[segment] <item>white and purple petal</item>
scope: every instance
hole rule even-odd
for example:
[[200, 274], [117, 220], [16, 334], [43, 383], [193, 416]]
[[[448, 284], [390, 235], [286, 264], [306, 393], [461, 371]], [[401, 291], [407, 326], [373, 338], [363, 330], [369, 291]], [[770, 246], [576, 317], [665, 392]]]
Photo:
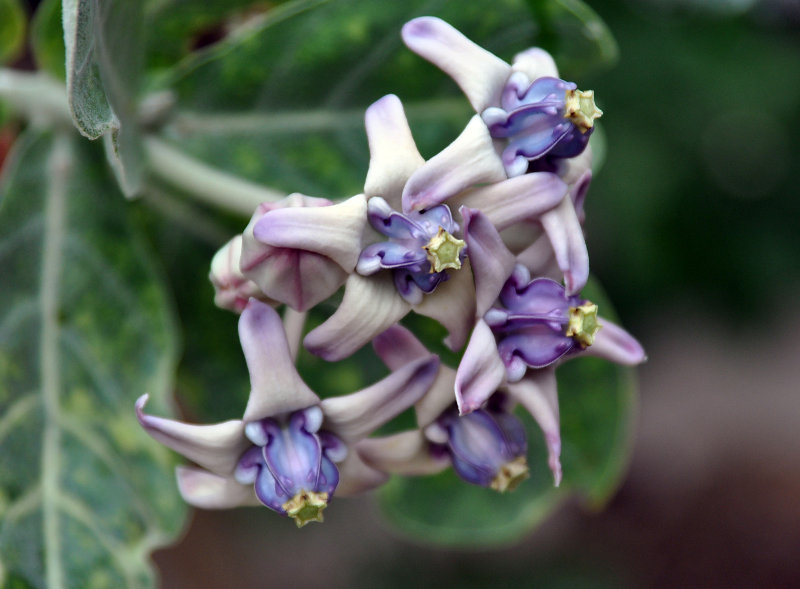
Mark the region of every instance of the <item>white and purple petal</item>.
[[281, 319], [275, 311], [264, 303], [252, 299], [239, 319], [239, 334], [250, 376], [251, 392], [243, 418], [245, 422], [257, 421], [263, 418], [282, 414], [316, 405], [320, 400], [303, 381], [297, 372], [288, 344]]
[[435, 65], [451, 76], [464, 92], [477, 113], [491, 105], [498, 104], [501, 92], [511, 72], [510, 66], [505, 62], [473, 42], [446, 22], [434, 17], [421, 17], [408, 22], [402, 29], [403, 40], [410, 49]]

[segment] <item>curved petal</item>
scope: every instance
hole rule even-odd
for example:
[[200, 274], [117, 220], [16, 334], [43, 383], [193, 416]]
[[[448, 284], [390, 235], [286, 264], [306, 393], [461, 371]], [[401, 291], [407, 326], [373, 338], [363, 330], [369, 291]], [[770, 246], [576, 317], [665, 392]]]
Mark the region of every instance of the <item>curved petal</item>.
[[500, 95], [511, 70], [508, 64], [471, 41], [450, 25], [440, 19], [433, 17], [420, 17], [409, 22], [402, 28], [402, 37], [409, 49], [431, 62], [452, 77], [466, 95], [476, 112], [480, 112], [489, 106], [498, 104]]
[[325, 428], [347, 442], [353, 442], [364, 437], [408, 408], [422, 397], [428, 391], [438, 372], [439, 362], [437, 356], [429, 356], [399, 368], [380, 381], [369, 387], [353, 394], [325, 399], [320, 403], [325, 417]]
[[554, 174], [543, 172], [530, 173], [466, 192], [456, 198], [456, 202], [462, 206], [480, 210], [497, 229], [501, 231], [522, 220], [537, 219], [545, 212], [551, 210], [559, 204], [567, 193], [568, 187], [559, 177]]
[[640, 343], [624, 329], [602, 318], [597, 319], [602, 328], [597, 333], [593, 344], [585, 349], [584, 354], [600, 357], [622, 365], [636, 365], [648, 360], [645, 352]]
[[340, 478], [336, 493], [340, 497], [350, 496], [362, 493], [375, 488], [385, 483], [389, 478], [388, 474], [371, 467], [366, 464], [361, 458], [357, 452], [351, 452], [343, 462], [338, 465], [338, 469]]
[[389, 269], [424, 264], [427, 260], [426, 252], [421, 248], [410, 248], [405, 244], [389, 241], [385, 241], [372, 244], [363, 249], [355, 270], [362, 275], [370, 275], [382, 269]]
[[559, 409], [556, 379], [554, 367], [540, 370], [529, 371], [527, 376], [519, 382], [507, 385], [507, 390], [534, 418], [542, 430], [548, 450], [548, 464], [553, 474], [555, 486], [559, 486], [562, 479], [562, 470], [560, 461], [561, 445]]
[[542, 323], [538, 325], [530, 325], [515, 331], [509, 335], [504, 336], [497, 346], [498, 353], [506, 367], [508, 374], [508, 380], [512, 382], [519, 380], [525, 373], [525, 366], [533, 368], [541, 368], [552, 364], [575, 348], [575, 341], [570, 337], [565, 336], [561, 331], [556, 331], [546, 324]]
[[240, 269], [240, 263], [242, 247], [242, 235], [236, 235], [217, 252], [212, 259], [209, 278], [215, 290], [215, 296], [214, 301], [216, 306], [239, 313], [246, 307], [248, 300], [252, 297], [258, 298], [270, 304], [278, 304], [266, 297], [257, 285], [243, 275]]
[[550, 77], [559, 78], [558, 70], [552, 56], [545, 50], [538, 48], [529, 48], [515, 56], [512, 62], [511, 69], [515, 72], [521, 72], [526, 75], [531, 82], [541, 77]]
[[195, 507], [206, 509], [224, 509], [247, 505], [258, 505], [252, 486], [241, 485], [232, 478], [219, 476], [208, 471], [191, 467], [178, 466], [176, 470], [176, 475], [179, 492], [185, 501]]
[[288, 344], [281, 319], [275, 311], [264, 303], [252, 299], [240, 317], [239, 326], [239, 335], [250, 375], [251, 391], [243, 419], [246, 423], [267, 417], [306, 408], [319, 403], [319, 399], [302, 380], [296, 370]]
[[251, 443], [244, 437], [244, 427], [241, 420], [233, 420], [211, 425], [197, 425], [145, 414], [143, 410], [150, 395], [144, 394], [136, 401], [136, 410], [138, 421], [151, 437], [186, 457], [193, 462], [214, 473], [225, 476], [233, 474], [240, 456]]
[[505, 378], [505, 367], [498, 353], [493, 334], [488, 325], [481, 319], [476, 324], [469, 342], [457, 370], [454, 388], [460, 414], [467, 414], [479, 408], [497, 389], [503, 382]]
[[387, 95], [374, 103], [366, 110], [365, 122], [370, 154], [370, 162], [364, 190], [367, 197], [382, 196], [395, 210], [400, 210], [402, 190], [410, 175], [424, 163], [411, 134], [402, 104], [395, 95]]
[[338, 309], [329, 319], [306, 335], [304, 345], [311, 352], [329, 361], [336, 361], [348, 357], [378, 334], [401, 319], [410, 310], [410, 306], [397, 292], [391, 275], [387, 272], [367, 278], [354, 274], [348, 278], [343, 299]]
[[472, 265], [468, 259], [463, 261], [460, 270], [452, 270], [448, 272], [449, 279], [437, 285], [435, 292], [422, 298], [421, 302], [414, 306], [414, 312], [429, 317], [437, 321], [447, 329], [448, 335], [443, 342], [453, 351], [462, 348], [468, 336], [474, 320], [476, 304], [475, 299], [475, 288], [471, 269]]
[[505, 247], [499, 234], [495, 228], [483, 214], [478, 210], [461, 207], [460, 212], [464, 220], [464, 234], [467, 245], [469, 258], [474, 269], [476, 298], [476, 315], [481, 318], [495, 302], [505, 282], [514, 269], [516, 261], [512, 253]]
[[558, 267], [550, 240], [547, 235], [542, 234], [527, 247], [517, 255], [517, 262], [529, 270], [532, 275], [551, 278], [551, 279], [560, 278], [561, 271]]
[[361, 194], [352, 197], [336, 205], [323, 207], [292, 207], [273, 210], [262, 216], [253, 227], [253, 236], [260, 242], [274, 247], [296, 249], [316, 253], [331, 259], [347, 272], [351, 272], [355, 266], [360, 253], [362, 236], [366, 222], [367, 203], [365, 195]]
[[576, 295], [586, 284], [589, 274], [589, 257], [581, 226], [571, 199], [565, 197], [558, 207], [542, 215], [541, 223], [552, 245], [556, 260], [563, 273], [567, 296]]
[[451, 465], [446, 453], [432, 452], [428, 442], [420, 430], [412, 430], [389, 436], [362, 440], [356, 446], [356, 450], [364, 462], [376, 469], [385, 472], [407, 476], [415, 476], [436, 474]]
[[[383, 362], [392, 370], [396, 370], [415, 360], [428, 357], [430, 353], [420, 341], [407, 329], [399, 325], [395, 325], [378, 335], [372, 342], [376, 352]], [[418, 426], [423, 429], [435, 421], [455, 400], [454, 393], [455, 371], [448, 366], [442, 364], [434, 381], [427, 393], [415, 405]]]
[[318, 254], [295, 249], [279, 248], [260, 243], [245, 231], [243, 238], [243, 249], [241, 264], [242, 273], [256, 284], [261, 291], [270, 299], [284, 303], [299, 311], [305, 311], [333, 294], [345, 281], [347, 274], [340, 266], [326, 257]]
[[412, 210], [428, 208], [441, 203], [465, 189], [476, 185], [497, 182], [507, 179], [503, 163], [496, 150], [488, 129], [479, 116], [475, 115], [469, 122], [462, 133], [445, 149], [429, 160], [410, 177], [403, 192], [403, 210], [407, 212]]

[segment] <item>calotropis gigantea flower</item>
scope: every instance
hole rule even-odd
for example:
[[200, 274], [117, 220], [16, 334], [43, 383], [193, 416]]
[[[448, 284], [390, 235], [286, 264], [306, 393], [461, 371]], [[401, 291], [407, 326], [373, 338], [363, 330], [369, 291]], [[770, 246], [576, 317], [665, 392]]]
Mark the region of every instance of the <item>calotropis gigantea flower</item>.
[[[356, 274], [351, 275], [346, 282], [343, 301], [332, 317], [305, 337], [304, 344], [312, 352], [328, 360], [337, 360], [348, 356], [381, 332], [401, 319], [411, 310], [439, 321], [450, 332], [446, 342], [453, 350], [463, 346], [475, 316], [473, 272], [478, 270], [462, 257], [461, 240], [468, 241], [469, 228], [452, 220], [452, 208], [443, 208], [438, 202], [422, 211], [402, 209], [402, 196], [409, 178], [426, 163], [416, 148], [402, 105], [396, 96], [388, 95], [367, 108], [365, 120], [371, 158], [365, 186], [370, 221], [383, 237], [365, 238], [366, 247], [361, 253]], [[502, 168], [485, 174], [486, 186], [473, 188], [452, 202], [456, 205], [465, 204], [485, 211], [485, 216], [501, 230], [525, 219], [536, 219], [558, 206], [568, 192], [568, 187], [556, 176], [550, 173], [532, 174], [508, 180]], [[475, 167], [486, 167], [485, 162], [479, 158], [470, 160]], [[557, 239], [575, 239], [559, 231]], [[395, 272], [400, 267], [407, 268], [408, 272]], [[461, 182], [456, 178], [452, 182], [460, 187]], [[563, 251], [569, 248], [564, 240]], [[438, 215], [440, 222], [431, 220]]]
[[439, 359], [430, 355], [391, 374], [374, 385], [353, 394], [321, 400], [304, 383], [295, 369], [282, 323], [276, 312], [264, 303], [252, 298], [239, 319], [239, 333], [251, 379], [251, 393], [242, 419], [211, 425], [193, 425], [145, 414], [146, 394], [137, 401], [137, 413], [141, 424], [152, 437], [182, 454], [200, 467], [180, 467], [177, 472], [180, 492], [188, 503], [202, 508], [222, 508], [261, 503], [281, 514], [291, 516], [300, 527], [309, 521], [322, 521], [321, 513], [335, 491], [341, 495], [354, 494], [381, 484], [388, 476], [363, 463], [353, 448], [370, 433], [420, 399], [436, 377]]
[[625, 365], [636, 365], [647, 359], [641, 345], [625, 330], [597, 316], [597, 306], [578, 297], [569, 297], [561, 286], [548, 279], [539, 278], [531, 280], [528, 269], [518, 264], [503, 288], [498, 303], [487, 311], [477, 322], [458, 368], [454, 385], [457, 404], [462, 415], [480, 409], [498, 388], [521, 400], [536, 419], [545, 434], [549, 455], [549, 463], [557, 482], [561, 478], [559, 417], [555, 370], [559, 362], [580, 355], [592, 355]]
[[502, 164], [510, 177], [527, 173], [529, 162], [547, 155], [551, 158], [572, 158], [583, 151], [594, 128], [594, 120], [603, 114], [594, 104], [593, 91], [579, 92], [575, 84], [560, 79], [552, 58], [541, 49], [533, 48], [518, 55], [510, 65], [477, 45], [442, 20], [432, 17], [421, 17], [406, 23], [402, 32], [403, 40], [410, 49], [436, 65], [451, 76], [462, 89], [486, 125], [492, 138], [500, 140]]
[[359, 194], [335, 205], [328, 200], [295, 193], [280, 201], [264, 203], [258, 206], [242, 237], [240, 268], [242, 275], [257, 285], [266, 297], [286, 304], [298, 311], [305, 311], [333, 294], [345, 281], [356, 265], [361, 248], [362, 236], [366, 223], [366, 198]]
[[[588, 98], [581, 98], [569, 83], [557, 79], [558, 73], [551, 56], [541, 49], [533, 48], [519, 54], [511, 65], [478, 46], [444, 21], [431, 17], [420, 17], [404, 25], [402, 36], [408, 47], [449, 74], [460, 86], [478, 114], [470, 121], [462, 134], [449, 146], [428, 161], [409, 178], [403, 193], [403, 209], [407, 211], [426, 208], [442, 203], [472, 186], [501, 182], [507, 177], [523, 177], [551, 172], [561, 177], [569, 188], [569, 197], [537, 218], [546, 238], [536, 229], [512, 227], [502, 235], [508, 246], [517, 253], [529, 247], [525, 253], [531, 266], [552, 273], [550, 262], [554, 259], [571, 295], [581, 291], [588, 278], [588, 255], [580, 227], [583, 214], [583, 199], [591, 179], [591, 152], [586, 143], [593, 127], [594, 117], [568, 107], [570, 91], [577, 97], [577, 105], [588, 104]], [[460, 203], [477, 209], [472, 203]]]
[[[518, 402], [529, 411], [543, 430], [548, 447], [560, 444], [557, 400], [553, 410], [552, 399], [544, 396], [556, 390], [554, 376], [550, 388], [544, 380], [537, 386], [516, 386], [508, 390], [498, 389], [481, 408], [459, 417], [454, 395], [456, 371], [445, 365], [441, 365], [436, 379], [429, 391], [415, 406], [419, 430], [365, 440], [358, 447], [358, 452], [367, 463], [381, 470], [406, 475], [434, 474], [451, 463], [459, 476], [471, 483], [489, 487], [501, 492], [512, 490], [528, 476], [526, 453], [527, 444], [524, 428], [511, 411]], [[405, 327], [393, 326], [372, 341], [376, 352], [391, 369], [397, 369], [430, 354], [425, 347]], [[557, 486], [561, 481], [561, 470], [557, 455], [549, 461]]]

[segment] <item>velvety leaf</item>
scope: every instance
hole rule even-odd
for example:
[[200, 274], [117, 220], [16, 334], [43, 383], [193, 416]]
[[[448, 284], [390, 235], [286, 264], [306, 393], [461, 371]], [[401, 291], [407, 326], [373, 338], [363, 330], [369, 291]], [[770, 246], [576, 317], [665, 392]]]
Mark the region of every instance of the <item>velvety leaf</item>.
[[36, 10], [31, 25], [31, 47], [38, 67], [57, 79], [65, 81], [65, 52], [60, 0], [43, 0]]
[[[596, 358], [583, 357], [569, 360], [557, 369], [561, 418], [563, 480], [559, 488], [554, 488], [552, 475], [547, 466], [547, 453], [541, 431], [531, 417], [520, 408], [516, 411], [526, 425], [529, 446], [528, 461], [532, 476], [512, 492], [504, 494], [465, 483], [449, 469], [439, 475], [415, 479], [395, 477], [379, 493], [380, 507], [391, 523], [402, 531], [423, 542], [463, 547], [480, 547], [511, 542], [530, 532], [570, 494], [578, 494], [593, 508], [601, 506], [618, 486], [627, 464], [636, 396], [631, 371]], [[613, 317], [610, 306], [596, 285], [591, 284], [582, 294], [599, 305], [605, 317]]]
[[68, 99], [73, 118], [81, 133], [93, 140], [110, 132], [106, 140], [107, 156], [125, 196], [132, 196], [140, 192], [143, 172], [143, 155], [137, 124], [137, 99], [143, 63], [143, 7], [141, 2], [83, 0], [63, 0], [63, 17]]
[[150, 392], [155, 413], [170, 414], [166, 401], [177, 356], [173, 323], [163, 291], [144, 248], [127, 220], [125, 203], [98, 158], [98, 148], [75, 136], [28, 136], [21, 137], [4, 175], [0, 213], [0, 258], [6, 278], [0, 291], [0, 566], [9, 586], [57, 589], [69, 587], [148, 587], [154, 584], [147, 553], [173, 539], [183, 523], [185, 509], [174, 484], [174, 456], [143, 433], [135, 418], [134, 401], [143, 392]]
[[17, 57], [22, 48], [25, 39], [26, 21], [26, 17], [24, 9], [18, 0], [0, 0], [0, 63], [4, 63]]

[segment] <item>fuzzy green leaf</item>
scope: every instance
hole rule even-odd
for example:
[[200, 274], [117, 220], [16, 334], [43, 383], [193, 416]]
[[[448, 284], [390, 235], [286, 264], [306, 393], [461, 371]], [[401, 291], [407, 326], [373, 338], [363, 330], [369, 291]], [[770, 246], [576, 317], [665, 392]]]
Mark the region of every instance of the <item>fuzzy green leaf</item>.
[[143, 155], [137, 122], [138, 95], [143, 65], [143, 7], [141, 2], [84, 0], [63, 0], [64, 43], [66, 50], [66, 73], [68, 100], [73, 118], [80, 132], [91, 140], [106, 135], [106, 155], [125, 196], [135, 196], [141, 189], [144, 166]]
[[98, 149], [74, 136], [25, 136], [19, 142], [3, 178], [0, 214], [0, 258], [6, 279], [0, 293], [0, 565], [3, 587], [63, 588], [94, 587], [129, 588], [152, 587], [154, 578], [147, 558], [151, 550], [172, 540], [182, 525], [186, 510], [174, 487], [172, 455], [140, 430], [133, 405], [137, 396], [150, 391], [156, 413], [168, 415], [167, 399], [176, 360], [174, 328], [163, 291], [143, 246], [127, 220], [125, 201], [117, 197], [115, 185], [98, 161]]

